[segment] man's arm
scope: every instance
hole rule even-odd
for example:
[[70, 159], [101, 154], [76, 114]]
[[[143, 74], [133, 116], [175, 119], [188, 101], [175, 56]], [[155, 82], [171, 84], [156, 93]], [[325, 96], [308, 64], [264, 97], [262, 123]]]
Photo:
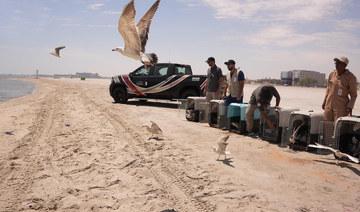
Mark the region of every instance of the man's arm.
[[224, 93], [223, 91], [222, 98], [220, 99], [224, 99], [226, 95], [228, 87], [228, 80], [225, 84]]
[[206, 83], [204, 87], [203, 94], [205, 97], [206, 95], [208, 83], [209, 80], [207, 78]]
[[223, 83], [223, 78], [222, 75], [219, 79], [219, 84], [218, 88], [216, 92], [216, 95], [219, 96], [220, 95], [220, 91]]
[[355, 76], [353, 77], [351, 77], [349, 83], [349, 88], [350, 100], [347, 106], [347, 114], [350, 116], [352, 116], [352, 110], [354, 106], [357, 96], [357, 80]]
[[240, 100], [243, 92], [244, 84], [244, 82], [246, 81], [243, 80], [239, 81], [239, 93], [237, 97], [237, 100]]
[[330, 88], [329, 87], [331, 74], [330, 73], [328, 80], [326, 91], [326, 94], [322, 105], [322, 109], [325, 110], [325, 106], [327, 97], [329, 93]]

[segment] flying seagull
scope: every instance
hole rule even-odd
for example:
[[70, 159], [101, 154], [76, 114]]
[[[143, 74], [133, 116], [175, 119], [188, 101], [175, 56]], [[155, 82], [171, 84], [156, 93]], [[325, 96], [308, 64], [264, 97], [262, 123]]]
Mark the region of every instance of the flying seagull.
[[322, 144], [315, 143], [316, 145], [311, 144], [307, 146], [310, 147], [324, 149], [325, 149], [329, 150], [333, 152], [335, 158], [338, 160], [337, 163], [339, 163], [339, 159], [340, 160], [349, 161], [351, 161], [355, 163], [359, 164], [359, 159], [352, 156], [348, 154], [340, 152], [339, 150], [336, 150], [328, 146], [320, 145]]
[[61, 57], [60, 54], [60, 50], [64, 48], [65, 48], [65, 46], [61, 46], [54, 49], [56, 50], [50, 53], [51, 54], [55, 56], [60, 58]]
[[147, 70], [147, 65], [155, 66], [158, 61], [158, 56], [154, 53], [145, 53], [145, 48], [148, 38], [149, 30], [152, 19], [159, 5], [160, 1], [161, 0], [157, 0], [147, 12], [140, 20], [135, 27], [135, 12], [134, 0], [131, 0], [123, 9], [122, 13], [119, 19], [118, 30], [122, 36], [125, 44], [125, 48], [119, 46], [111, 51], [117, 51], [125, 56], [141, 61], [144, 65]]
[[224, 135], [226, 136], [221, 136], [218, 142], [218, 146], [217, 148], [214, 146], [212, 147], [214, 151], [215, 152], [220, 155], [219, 156], [217, 159], [218, 161], [221, 155], [224, 155], [226, 160], [226, 154], [227, 155], [232, 154], [228, 151], [226, 151], [226, 146], [229, 144], [225, 141], [227, 141], [230, 135]]
[[162, 135], [162, 131], [158, 125], [153, 121], [149, 121], [152, 123], [151, 127], [147, 125], [144, 126], [149, 133], [151, 133], [151, 137], [150, 135], [149, 139], [153, 138], [154, 134], [155, 135], [157, 136], [154, 138], [158, 139], [160, 134], [161, 135]]

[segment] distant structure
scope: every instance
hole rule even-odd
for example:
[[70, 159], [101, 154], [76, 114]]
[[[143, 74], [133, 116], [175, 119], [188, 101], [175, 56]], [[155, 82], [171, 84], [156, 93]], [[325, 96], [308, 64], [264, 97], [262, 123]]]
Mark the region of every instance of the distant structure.
[[83, 73], [76, 72], [76, 74], [72, 77], [75, 78], [83, 78], [81, 77], [90, 78], [99, 78], [101, 77], [97, 74], [99, 73], [93, 73], [81, 72]]
[[101, 78], [98, 73], [91, 73], [83, 72], [79, 73], [81, 72], [76, 72], [76, 74], [75, 75], [71, 74], [54, 74], [54, 78]]
[[39, 77], [38, 70], [36, 70], [36, 79], [40, 78]]
[[325, 87], [326, 85], [326, 74], [314, 71], [304, 70], [293, 70], [291, 71], [285, 71], [281, 72], [281, 84], [284, 85], [290, 85], [305, 86], [309, 86], [314, 87], [312, 86]]

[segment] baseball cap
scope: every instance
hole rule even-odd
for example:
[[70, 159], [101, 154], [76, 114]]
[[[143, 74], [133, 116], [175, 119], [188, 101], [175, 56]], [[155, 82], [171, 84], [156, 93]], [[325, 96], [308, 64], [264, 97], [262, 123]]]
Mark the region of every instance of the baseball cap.
[[224, 63], [224, 64], [228, 65], [229, 64], [235, 64], [235, 61], [231, 59]]
[[334, 61], [339, 61], [345, 63], [347, 66], [349, 62], [349, 59], [346, 57], [341, 57], [339, 58], [334, 58]]
[[206, 62], [215, 61], [215, 58], [214, 57], [210, 57], [206, 60], [208, 61], [204, 61]]

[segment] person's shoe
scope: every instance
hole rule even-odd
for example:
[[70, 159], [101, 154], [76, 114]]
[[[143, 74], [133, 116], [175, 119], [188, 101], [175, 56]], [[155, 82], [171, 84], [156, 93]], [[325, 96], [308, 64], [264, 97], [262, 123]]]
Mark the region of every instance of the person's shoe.
[[251, 132], [246, 135], [250, 136], [254, 136], [256, 134], [253, 132]]

